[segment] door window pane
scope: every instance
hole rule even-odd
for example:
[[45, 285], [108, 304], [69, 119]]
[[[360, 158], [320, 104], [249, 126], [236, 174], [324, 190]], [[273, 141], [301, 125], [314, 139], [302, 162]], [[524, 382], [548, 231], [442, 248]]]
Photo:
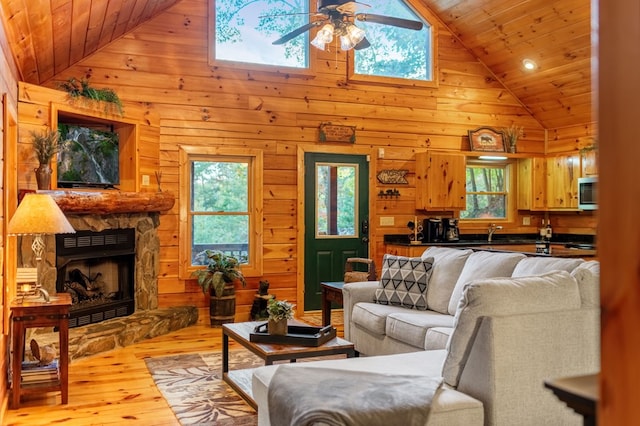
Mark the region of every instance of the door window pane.
[[316, 167], [316, 236], [333, 236], [352, 237], [356, 236], [357, 222], [357, 186], [358, 166], [354, 164], [319, 164]]

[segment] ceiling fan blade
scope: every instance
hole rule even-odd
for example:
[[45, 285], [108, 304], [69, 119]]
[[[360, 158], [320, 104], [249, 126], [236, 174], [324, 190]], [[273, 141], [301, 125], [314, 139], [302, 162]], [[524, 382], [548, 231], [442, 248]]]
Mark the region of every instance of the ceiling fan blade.
[[314, 27], [321, 25], [325, 21], [319, 21], [311, 22], [300, 27], [283, 36], [277, 40], [271, 43], [274, 45], [278, 45], [283, 44], [298, 36]]
[[360, 13], [360, 14], [355, 15], [356, 19], [362, 21], [394, 26], [414, 30], [421, 30], [423, 26], [422, 22], [400, 18], [371, 14]]
[[366, 37], [365, 37], [353, 48], [356, 50], [361, 50], [367, 48], [371, 46], [370, 42], [368, 41]]

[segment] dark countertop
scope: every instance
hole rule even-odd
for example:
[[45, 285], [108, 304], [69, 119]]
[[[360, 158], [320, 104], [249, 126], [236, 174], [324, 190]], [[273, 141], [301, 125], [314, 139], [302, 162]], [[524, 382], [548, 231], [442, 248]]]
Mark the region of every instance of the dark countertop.
[[[434, 246], [467, 247], [474, 249], [501, 252], [521, 252], [530, 256], [574, 257], [596, 257], [596, 248], [594, 242], [594, 236], [586, 235], [554, 235], [550, 243], [551, 254], [536, 253], [536, 243], [541, 241], [534, 234], [508, 234], [494, 235], [491, 244], [487, 240], [487, 235], [461, 235], [460, 240], [455, 242], [439, 242], [412, 244], [407, 235], [399, 234], [384, 236], [385, 245], [411, 246], [424, 247]], [[504, 247], [509, 245], [518, 246], [511, 250]]]

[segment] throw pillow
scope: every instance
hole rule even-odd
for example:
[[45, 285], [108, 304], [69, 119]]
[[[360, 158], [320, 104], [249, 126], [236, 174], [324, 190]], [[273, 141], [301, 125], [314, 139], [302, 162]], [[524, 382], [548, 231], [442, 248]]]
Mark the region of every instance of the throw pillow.
[[424, 259], [420, 258], [412, 258], [385, 254], [383, 258], [382, 273], [374, 301], [377, 303], [387, 305], [395, 305], [420, 310], [427, 310], [427, 305], [426, 294], [434, 260], [432, 257]]

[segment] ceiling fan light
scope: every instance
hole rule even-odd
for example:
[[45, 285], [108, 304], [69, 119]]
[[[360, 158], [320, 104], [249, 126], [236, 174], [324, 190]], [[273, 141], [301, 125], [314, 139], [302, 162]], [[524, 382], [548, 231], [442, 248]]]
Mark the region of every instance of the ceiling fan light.
[[355, 46], [357, 44], [364, 39], [365, 35], [365, 31], [358, 27], [352, 24], [348, 25], [346, 31], [348, 36]]
[[325, 44], [316, 34], [316, 37], [311, 41], [311, 45], [321, 50], [325, 50], [326, 46], [326, 42]]

